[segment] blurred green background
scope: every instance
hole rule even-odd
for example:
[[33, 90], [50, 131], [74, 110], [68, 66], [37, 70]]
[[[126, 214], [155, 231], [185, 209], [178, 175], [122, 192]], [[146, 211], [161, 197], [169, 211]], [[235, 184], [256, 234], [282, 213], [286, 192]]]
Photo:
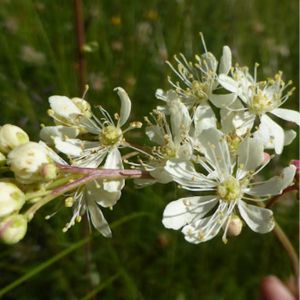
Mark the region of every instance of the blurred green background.
[[[59, 203], [45, 207], [31, 223], [26, 237], [20, 244], [9, 247], [0, 244], [0, 287], [2, 288], [26, 274], [28, 279], [5, 294], [4, 299], [96, 299], [91, 296], [98, 291], [97, 299], [170, 299], [174, 300], [209, 299], [259, 299], [259, 285], [262, 278], [269, 274], [275, 274], [285, 281], [291, 273], [289, 261], [286, 254], [272, 234], [263, 235], [255, 234], [245, 227], [241, 236], [224, 245], [219, 237], [205, 244], [191, 245], [184, 241], [181, 233], [164, 229], [161, 223], [161, 215], [166, 204], [182, 193], [172, 184], [137, 190], [129, 182], [121, 199], [113, 211], [105, 210], [105, 214], [113, 225], [113, 239], [109, 240], [93, 235], [89, 248], [83, 243], [84, 231], [80, 225], [65, 234], [61, 232], [71, 213]], [[231, 46], [235, 62], [252, 67], [256, 61], [260, 63], [259, 74], [260, 78], [273, 75], [277, 70], [283, 70], [286, 80], [293, 79], [298, 90], [298, 1], [256, 0], [233, 0], [211, 1], [183, 0], [171, 1], [155, 0], [143, 1], [89, 0], [84, 2], [86, 41], [88, 45], [98, 44], [98, 49], [86, 54], [89, 91], [86, 98], [93, 104], [101, 104], [111, 111], [118, 111], [118, 100], [113, 91], [114, 87], [121, 86], [126, 89], [133, 102], [132, 120], [141, 120], [158, 102], [154, 96], [156, 88], [168, 88], [167, 77], [170, 71], [164, 62], [181, 51], [189, 58], [202, 51], [199, 35], [200, 31], [204, 33], [208, 49], [219, 58], [224, 44]], [[37, 141], [40, 124], [52, 124], [46, 113], [49, 95], [80, 96], [78, 89], [73, 1], [46, 0], [42, 1], [25, 0], [21, 1], [0, 0], [0, 86], [1, 124], [14, 123], [26, 129]], [[289, 197], [275, 206], [275, 215], [298, 250], [298, 204], [294, 197]], [[283, 156], [269, 167], [269, 175], [274, 174], [292, 159], [298, 157], [297, 140], [292, 145], [286, 148]], [[298, 109], [297, 92], [284, 107]], [[59, 211], [52, 219], [45, 221], [45, 216], [55, 211]], [[133, 137], [143, 143], [143, 136], [138, 134]]]

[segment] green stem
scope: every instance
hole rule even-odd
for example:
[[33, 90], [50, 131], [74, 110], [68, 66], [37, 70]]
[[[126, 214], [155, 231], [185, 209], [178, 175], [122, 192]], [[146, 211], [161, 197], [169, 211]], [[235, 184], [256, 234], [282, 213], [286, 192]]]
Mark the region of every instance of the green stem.
[[51, 191], [47, 191], [43, 190], [43, 191], [34, 192], [28, 193], [26, 193], [25, 198], [26, 201], [36, 198], [43, 197], [49, 194], [50, 192]]
[[299, 272], [299, 261], [298, 256], [294, 248], [289, 239], [278, 223], [276, 223], [274, 228], [273, 231], [274, 234], [281, 244], [286, 251], [290, 259], [291, 264], [296, 281], [298, 282]]

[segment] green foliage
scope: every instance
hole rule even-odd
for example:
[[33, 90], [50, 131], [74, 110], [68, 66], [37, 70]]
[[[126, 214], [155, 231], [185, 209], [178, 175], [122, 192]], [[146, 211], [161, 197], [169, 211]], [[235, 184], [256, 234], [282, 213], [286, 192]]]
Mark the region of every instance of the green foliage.
[[[60, 231], [71, 215], [59, 203], [45, 207], [31, 223], [27, 237], [17, 246], [0, 246], [0, 288], [13, 283], [15, 288], [6, 291], [5, 299], [92, 299], [96, 293], [103, 299], [213, 299], [259, 299], [259, 282], [265, 275], [274, 274], [284, 279], [290, 275], [291, 270], [287, 256], [272, 234], [260, 236], [247, 229], [238, 238], [232, 239], [225, 246], [220, 239], [196, 246], [186, 243], [180, 232], [167, 231], [161, 224], [162, 211], [167, 202], [176, 199], [176, 185], [158, 186], [137, 190], [129, 183], [121, 200], [112, 212], [108, 212], [108, 218], [112, 223], [138, 212], [148, 212], [118, 226], [113, 226], [113, 239], [109, 240], [96, 236], [86, 243], [84, 226], [77, 226], [65, 234]], [[260, 63], [259, 76], [270, 76], [279, 69], [283, 70], [286, 80], [298, 81], [298, 70], [297, 1], [256, 0], [242, 1], [233, 0], [211, 1], [184, 0], [170, 1], [157, 0], [145, 1], [130, 0], [126, 1], [89, 0], [84, 3], [86, 38], [86, 51], [89, 91], [86, 99], [95, 105], [100, 104], [112, 111], [118, 111], [118, 99], [112, 89], [118, 85], [126, 89], [133, 103], [132, 120], [139, 120], [158, 103], [154, 96], [156, 88], [168, 88], [167, 76], [170, 72], [164, 61], [180, 51], [192, 59], [193, 54], [202, 51], [198, 31], [204, 32], [208, 49], [217, 54], [221, 53], [222, 45], [227, 44], [232, 48], [235, 62], [252, 66], [256, 62]], [[73, 1], [46, 0], [42, 1], [27, 0], [23, 1], [1, 0], [0, 21], [0, 82], [1, 124], [14, 123], [24, 128], [37, 139], [40, 123], [51, 124], [46, 113], [49, 95], [79, 96], [77, 84], [76, 39], [74, 27]], [[297, 205], [292, 197], [274, 211], [276, 217], [297, 247], [297, 223], [298, 215]], [[279, 160], [281, 165], [287, 164], [291, 159], [297, 157], [297, 146], [295, 142], [285, 150], [286, 155]], [[294, 95], [285, 107], [298, 108], [298, 99]], [[46, 222], [44, 217], [55, 211], [56, 215]], [[136, 137], [143, 143], [142, 135]]]

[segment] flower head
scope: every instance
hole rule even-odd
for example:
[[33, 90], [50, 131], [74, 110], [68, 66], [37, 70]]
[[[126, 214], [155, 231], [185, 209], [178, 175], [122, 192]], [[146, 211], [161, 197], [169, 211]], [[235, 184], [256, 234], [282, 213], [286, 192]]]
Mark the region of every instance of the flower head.
[[8, 153], [16, 147], [25, 143], [29, 142], [29, 138], [26, 132], [21, 129], [20, 127], [14, 125], [8, 124], [6, 124], [1, 127], [0, 128], [0, 151], [6, 154]]
[[200, 243], [211, 239], [217, 235], [220, 230], [224, 228], [223, 241], [226, 242], [227, 231], [235, 215], [239, 214], [253, 231], [263, 233], [270, 232], [274, 228], [273, 214], [271, 210], [250, 204], [266, 200], [272, 195], [280, 194], [283, 189], [291, 184], [295, 173], [295, 166], [286, 167], [281, 176], [276, 176], [264, 182], [253, 182], [253, 177], [268, 163], [264, 161], [263, 143], [258, 139], [248, 138], [242, 142], [235, 156], [230, 155], [229, 146], [224, 135], [214, 127], [206, 130], [199, 136], [202, 146], [203, 157], [199, 161], [199, 166], [203, 171], [197, 172], [191, 162], [174, 160], [167, 163], [166, 169], [182, 188], [199, 193], [197, 196], [183, 198], [169, 203], [165, 209], [163, 217], [163, 224], [168, 228], [177, 229], [181, 228], [186, 240], [192, 243]]
[[280, 126], [270, 118], [269, 114], [280, 118], [284, 120], [296, 123], [299, 127], [300, 123], [300, 113], [289, 109], [280, 108], [288, 99], [293, 94], [294, 88], [288, 89], [292, 82], [285, 83], [282, 78], [282, 72], [278, 72], [274, 77], [264, 81], [257, 81], [256, 75], [257, 71], [257, 66], [256, 64], [254, 78], [250, 74], [248, 68], [241, 68], [237, 66], [232, 72], [232, 78], [222, 73], [218, 79], [219, 83], [227, 90], [237, 95], [241, 101], [237, 100], [228, 108], [224, 108], [221, 113], [223, 124], [228, 127], [230, 122], [232, 127], [240, 134], [244, 134], [248, 131], [251, 131], [254, 126], [254, 122], [258, 118], [260, 122], [258, 129], [255, 133], [256, 137], [262, 140], [266, 148], [274, 148], [277, 154], [281, 153], [284, 145], [289, 144], [295, 136], [294, 132], [288, 131], [284, 132], [281, 126]]
[[54, 178], [48, 178], [44, 172], [44, 167], [52, 163], [52, 161], [44, 147], [37, 143], [33, 142], [28, 142], [17, 147], [8, 154], [8, 164], [14, 173], [17, 180], [22, 183], [26, 184], [33, 183], [37, 181], [42, 181]]

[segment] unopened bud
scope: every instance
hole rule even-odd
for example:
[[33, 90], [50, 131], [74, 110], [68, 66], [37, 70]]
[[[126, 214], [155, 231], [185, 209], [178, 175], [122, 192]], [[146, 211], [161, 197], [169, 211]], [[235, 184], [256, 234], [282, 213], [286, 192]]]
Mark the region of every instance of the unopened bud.
[[16, 214], [18, 215], [12, 215], [4, 219], [0, 224], [0, 238], [4, 243], [9, 244], [13, 244], [17, 243], [22, 239], [23, 239], [26, 233], [27, 229], [27, 222], [26, 218], [22, 215]]
[[0, 218], [7, 216], [21, 209], [23, 205], [25, 202], [25, 196], [24, 194], [15, 184], [6, 182], [0, 182]]
[[52, 163], [47, 163], [49, 164], [44, 165], [42, 169], [42, 176], [47, 180], [52, 180], [56, 178], [57, 176], [57, 169], [56, 165]]
[[17, 126], [9, 124], [4, 124], [0, 129], [0, 151], [4, 153], [5, 154], [9, 153], [10, 151], [18, 146], [26, 143], [29, 142], [29, 138], [27, 134], [27, 133]]
[[45, 180], [42, 172], [44, 165], [51, 163], [51, 161], [49, 157], [46, 149], [41, 145], [37, 143], [33, 142], [28, 142], [28, 143], [21, 145], [17, 147], [9, 153], [8, 158], [8, 162], [18, 181], [25, 184], [32, 183]]
[[242, 230], [243, 224], [241, 219], [236, 215], [232, 216], [229, 224], [227, 232], [229, 236], [236, 236], [240, 235], [240, 234]]

